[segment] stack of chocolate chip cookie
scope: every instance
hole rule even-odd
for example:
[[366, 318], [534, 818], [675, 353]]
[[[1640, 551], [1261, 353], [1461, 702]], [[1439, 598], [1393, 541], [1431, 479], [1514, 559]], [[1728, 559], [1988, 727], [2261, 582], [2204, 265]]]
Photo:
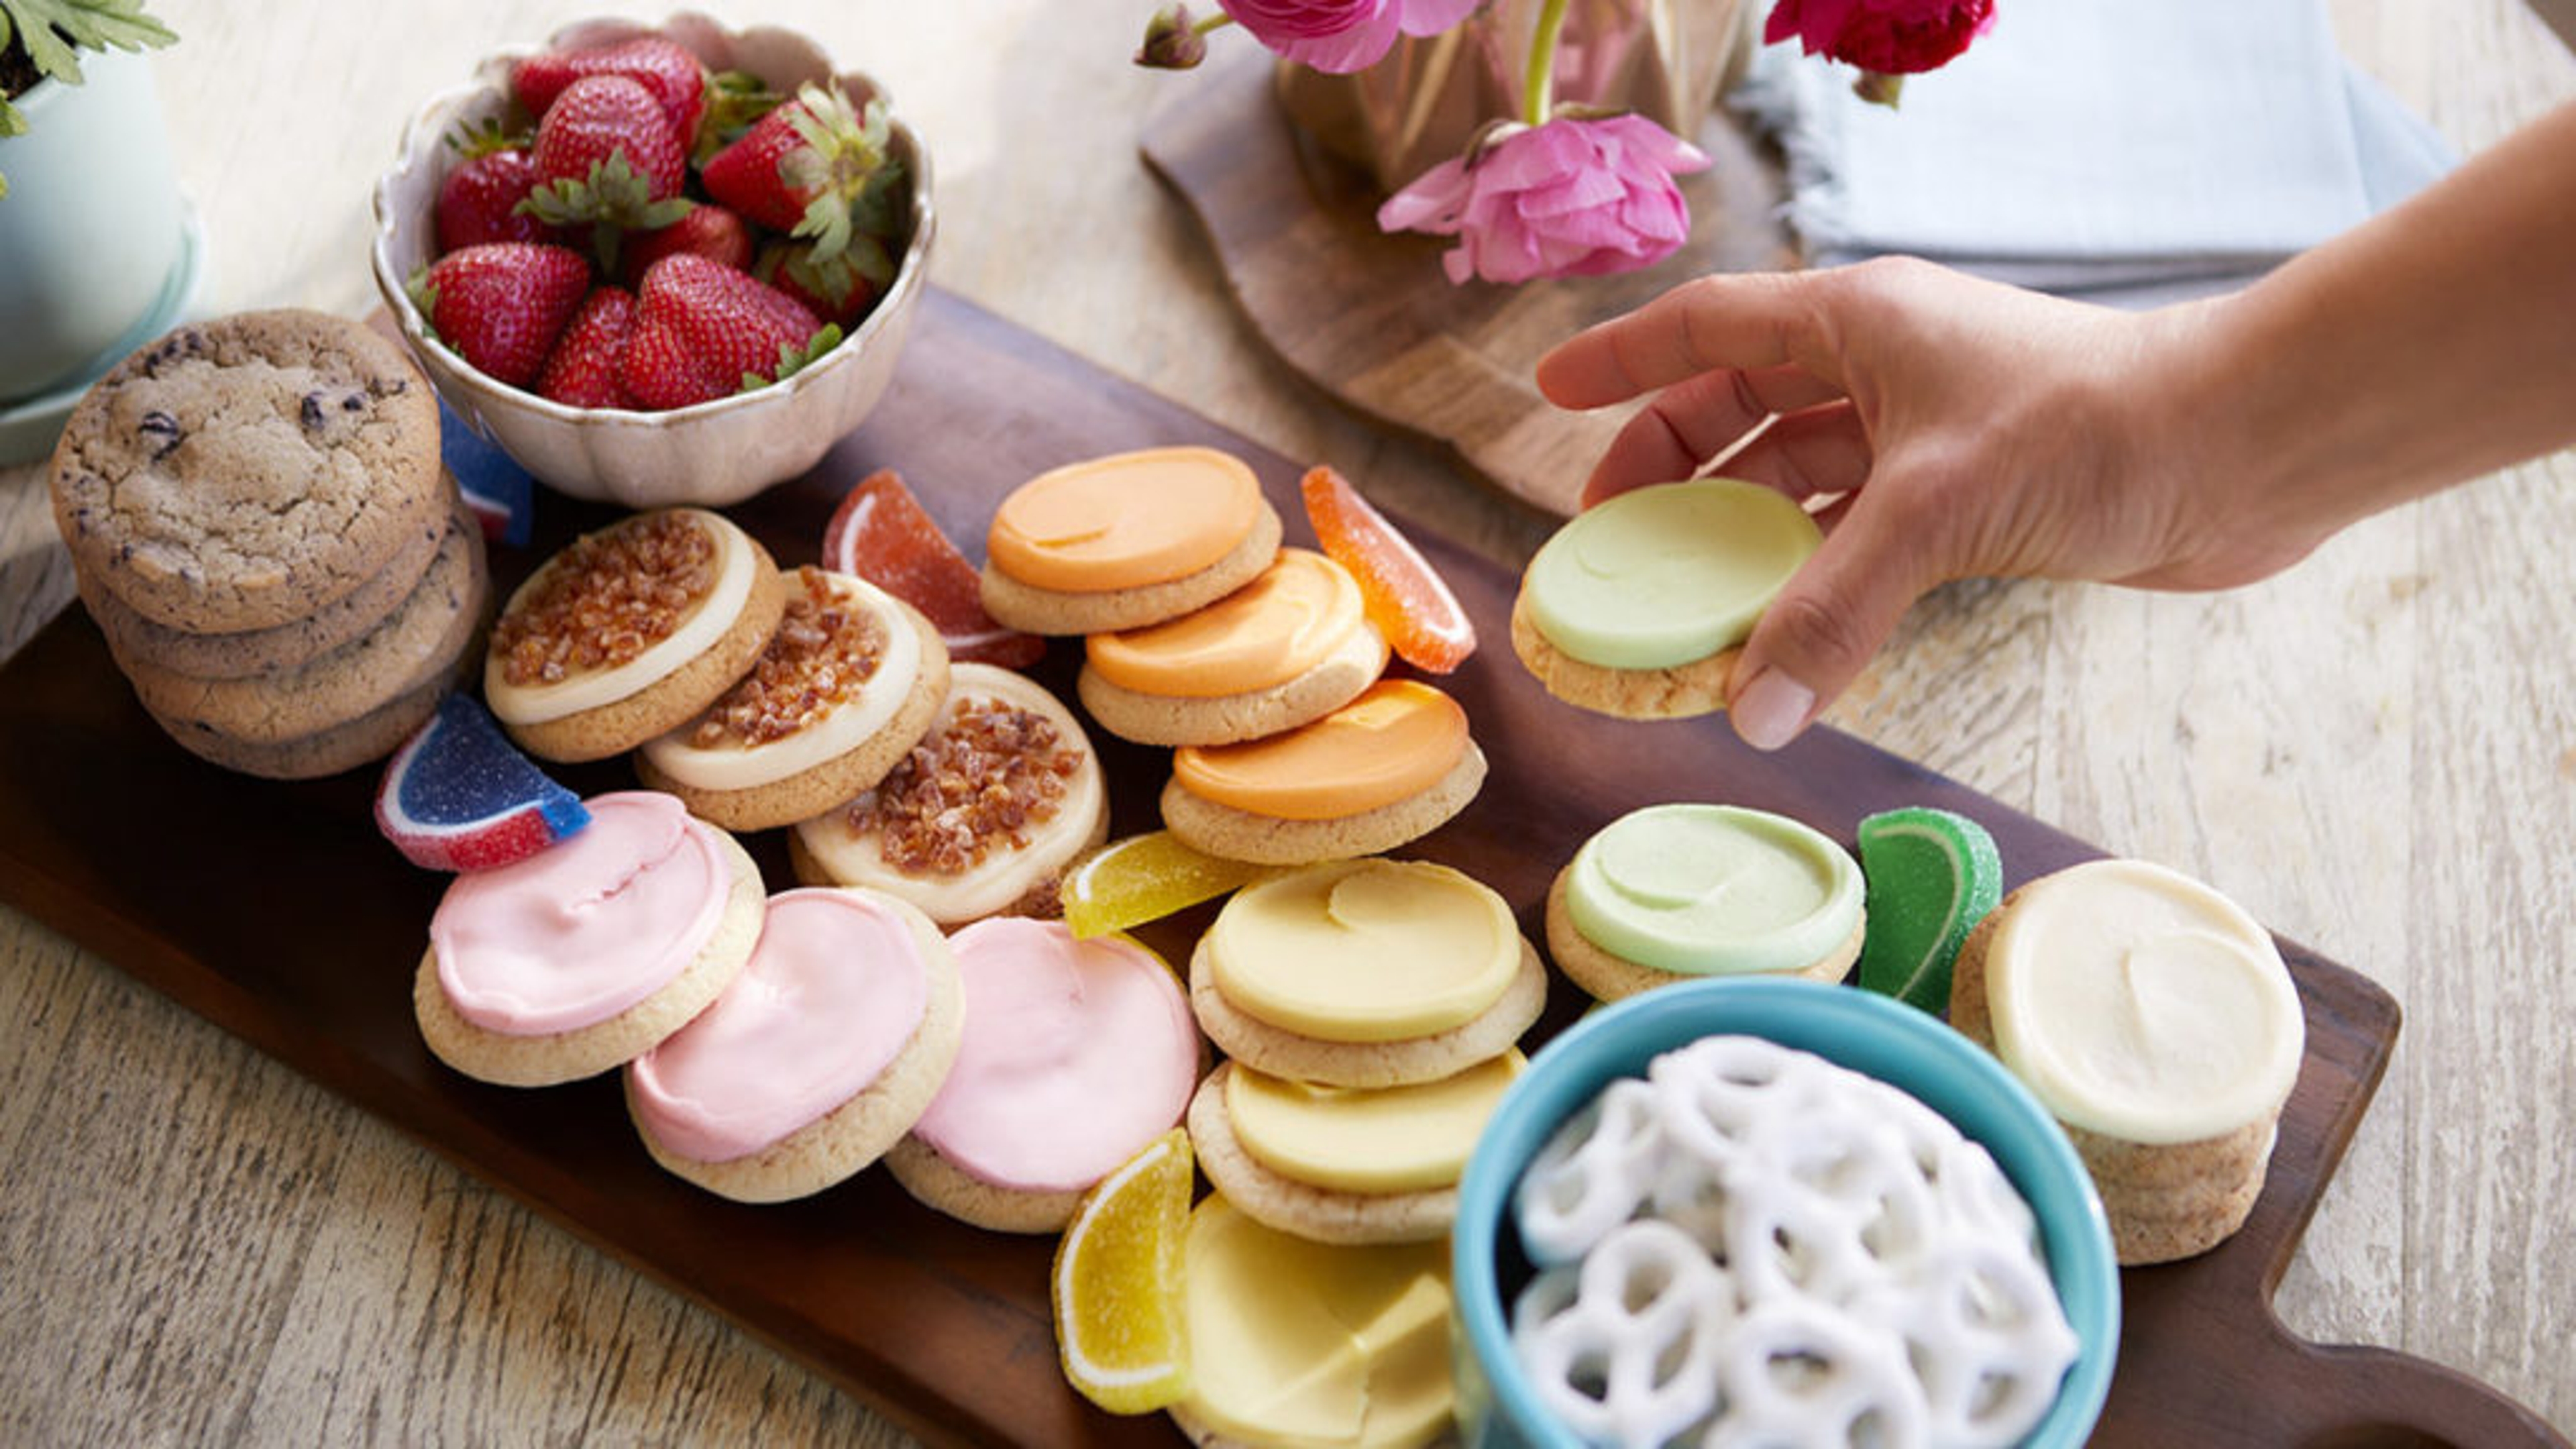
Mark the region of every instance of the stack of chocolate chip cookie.
[[249, 312], [178, 330], [136, 352], [95, 385], [75, 409], [51, 463], [52, 501], [82, 597], [147, 711], [183, 746], [218, 765], [266, 777], [303, 778], [333, 774], [388, 755], [456, 684], [486, 620], [490, 588], [482, 535], [441, 465], [437, 399], [399, 347], [358, 323], [313, 311]]

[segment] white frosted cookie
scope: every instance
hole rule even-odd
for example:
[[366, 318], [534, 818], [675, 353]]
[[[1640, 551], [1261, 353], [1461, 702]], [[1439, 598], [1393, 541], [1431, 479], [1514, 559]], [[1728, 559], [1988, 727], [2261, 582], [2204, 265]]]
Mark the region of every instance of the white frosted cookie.
[[1058, 910], [1057, 883], [1070, 863], [1106, 838], [1107, 795], [1099, 762], [1078, 720], [1050, 692], [1024, 676], [986, 664], [958, 663], [951, 668], [948, 695], [934, 725], [907, 756], [872, 787], [798, 823], [790, 837], [791, 860], [801, 881], [870, 887], [906, 899], [945, 927], [996, 914], [1052, 915]]
[[627, 1064], [624, 1084], [629, 1113], [654, 1160], [678, 1176], [737, 1202], [777, 1202], [818, 1192], [866, 1168], [910, 1129], [946, 1077], [960, 1038], [962, 1003], [953, 958], [935, 924], [913, 907], [880, 893], [825, 888], [786, 891], [770, 898], [758, 946], [732, 985], [684, 1028]]
[[634, 765], [644, 783], [679, 796], [696, 813], [731, 830], [755, 830], [790, 824], [875, 784], [913, 748], [935, 721], [948, 688], [949, 658], [938, 630], [908, 604], [865, 580], [805, 565], [788, 573], [780, 626], [748, 673], [696, 717], [642, 744]]
[[541, 1086], [585, 1078], [618, 1067], [679, 1029], [717, 997], [749, 958], [760, 933], [766, 895], [757, 866], [730, 834], [693, 817], [672, 796], [638, 791], [602, 794], [585, 801], [590, 823], [549, 848], [504, 866], [461, 874], [449, 885], [430, 923], [430, 944], [414, 977], [415, 1016], [431, 1052], [464, 1075], [504, 1085]]
[[516, 743], [541, 759], [573, 763], [619, 755], [693, 718], [737, 682], [761, 655], [778, 627], [788, 592], [767, 551], [730, 520], [705, 509], [675, 508], [635, 514], [574, 541], [542, 564], [508, 599], [492, 632], [482, 686], [486, 705]]

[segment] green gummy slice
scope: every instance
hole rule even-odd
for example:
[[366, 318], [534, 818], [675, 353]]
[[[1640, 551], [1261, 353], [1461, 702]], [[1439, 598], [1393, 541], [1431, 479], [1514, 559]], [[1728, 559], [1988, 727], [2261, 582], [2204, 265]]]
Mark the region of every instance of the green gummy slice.
[[1956, 813], [1929, 807], [1911, 807], [1874, 814], [1859, 823], [1857, 844], [1865, 883], [1866, 933], [1857, 972], [1859, 986], [1945, 1017], [1955, 957], [1971, 930], [1998, 904], [2002, 893], [2002, 868], [1994, 840], [1980, 824]]

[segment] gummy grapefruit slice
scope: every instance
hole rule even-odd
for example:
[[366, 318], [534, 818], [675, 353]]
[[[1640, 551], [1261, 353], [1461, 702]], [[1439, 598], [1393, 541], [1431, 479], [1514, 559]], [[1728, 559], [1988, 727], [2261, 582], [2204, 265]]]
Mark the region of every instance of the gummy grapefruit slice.
[[888, 469], [871, 474], [852, 487], [831, 516], [824, 533], [820, 562], [828, 570], [853, 575], [878, 585], [921, 611], [941, 631], [953, 660], [978, 662], [1025, 670], [1044, 654], [1044, 639], [998, 625], [981, 606], [979, 572], [954, 545], [894, 470]]
[[1344, 478], [1329, 466], [1316, 466], [1303, 477], [1301, 488], [1308, 518], [1325, 553], [1346, 568], [1359, 583], [1367, 616], [1386, 638], [1394, 654], [1421, 670], [1443, 674], [1455, 670], [1476, 648], [1474, 627], [1447, 584], [1405, 537]]
[[1090, 1401], [1113, 1414], [1144, 1414], [1165, 1408], [1187, 1396], [1190, 1378], [1183, 1314], [1183, 1253], [1194, 1182], [1194, 1158], [1186, 1130], [1176, 1127], [1162, 1134], [1084, 1195], [1056, 1248], [1051, 1279], [1051, 1297], [1061, 1365], [1069, 1383]]
[[1928, 807], [1910, 807], [1873, 814], [1861, 820], [1856, 833], [1865, 884], [1865, 938], [1856, 974], [1862, 988], [1893, 997], [1938, 1016], [1946, 1015], [1954, 961], [1971, 930], [2000, 902], [2003, 872], [1994, 840], [1978, 822], [1952, 812]]
[[1067, 873], [1058, 889], [1065, 922], [1075, 938], [1087, 938], [1140, 925], [1249, 884], [1269, 874], [1267, 867], [1207, 855], [1163, 830], [1154, 830], [1112, 842]]

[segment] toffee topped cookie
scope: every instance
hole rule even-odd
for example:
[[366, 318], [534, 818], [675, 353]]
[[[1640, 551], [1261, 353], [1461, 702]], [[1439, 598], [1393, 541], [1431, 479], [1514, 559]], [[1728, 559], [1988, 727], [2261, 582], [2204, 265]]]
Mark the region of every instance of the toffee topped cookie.
[[998, 505], [989, 527], [981, 600], [996, 622], [1040, 635], [1086, 634], [1136, 628], [1185, 615], [1248, 583], [1273, 561], [1283, 527], [1248, 465], [1228, 454], [1204, 447], [1172, 447], [1109, 455], [1055, 468], [1019, 486]]
[[145, 619], [180, 630], [216, 633], [265, 629], [288, 623], [348, 595], [389, 564], [423, 531], [441, 527], [452, 492], [443, 486], [435, 395], [397, 345], [354, 320], [288, 308], [239, 314], [176, 330], [119, 362], [76, 406], [53, 456], [50, 485], [57, 524], [79, 571]]
[[618, 755], [684, 723], [723, 695], [761, 657], [784, 612], [787, 588], [766, 550], [731, 521], [705, 509], [678, 508], [639, 513], [573, 541], [532, 574], [509, 599], [493, 631], [484, 674], [485, 702], [513, 739], [532, 754], [554, 761], [584, 761]]
[[791, 572], [780, 626], [753, 667], [702, 714], [642, 746], [635, 765], [644, 783], [679, 796], [697, 814], [732, 830], [760, 829], [793, 823], [873, 785], [903, 759], [936, 719], [949, 683], [948, 655], [938, 630], [913, 608], [864, 580], [805, 565]]
[[789, 839], [791, 859], [800, 881], [874, 888], [915, 905], [944, 927], [996, 914], [1056, 915], [1059, 879], [1070, 862], [1106, 838], [1106, 789], [1096, 756], [1075, 717], [1045, 689], [1021, 675], [989, 665], [963, 662], [952, 666], [947, 700], [937, 722], [900, 763], [858, 796], [798, 824]]
[[1795, 502], [1772, 490], [1736, 480], [1708, 478], [1634, 489], [1588, 509], [1568, 522], [1532, 556], [1515, 600], [1510, 623], [1514, 652], [1551, 695], [1583, 708], [1626, 718], [1669, 718], [1709, 713], [1724, 708], [1734, 661], [1761, 614], [1789, 577], [1822, 542], [1818, 526]]

